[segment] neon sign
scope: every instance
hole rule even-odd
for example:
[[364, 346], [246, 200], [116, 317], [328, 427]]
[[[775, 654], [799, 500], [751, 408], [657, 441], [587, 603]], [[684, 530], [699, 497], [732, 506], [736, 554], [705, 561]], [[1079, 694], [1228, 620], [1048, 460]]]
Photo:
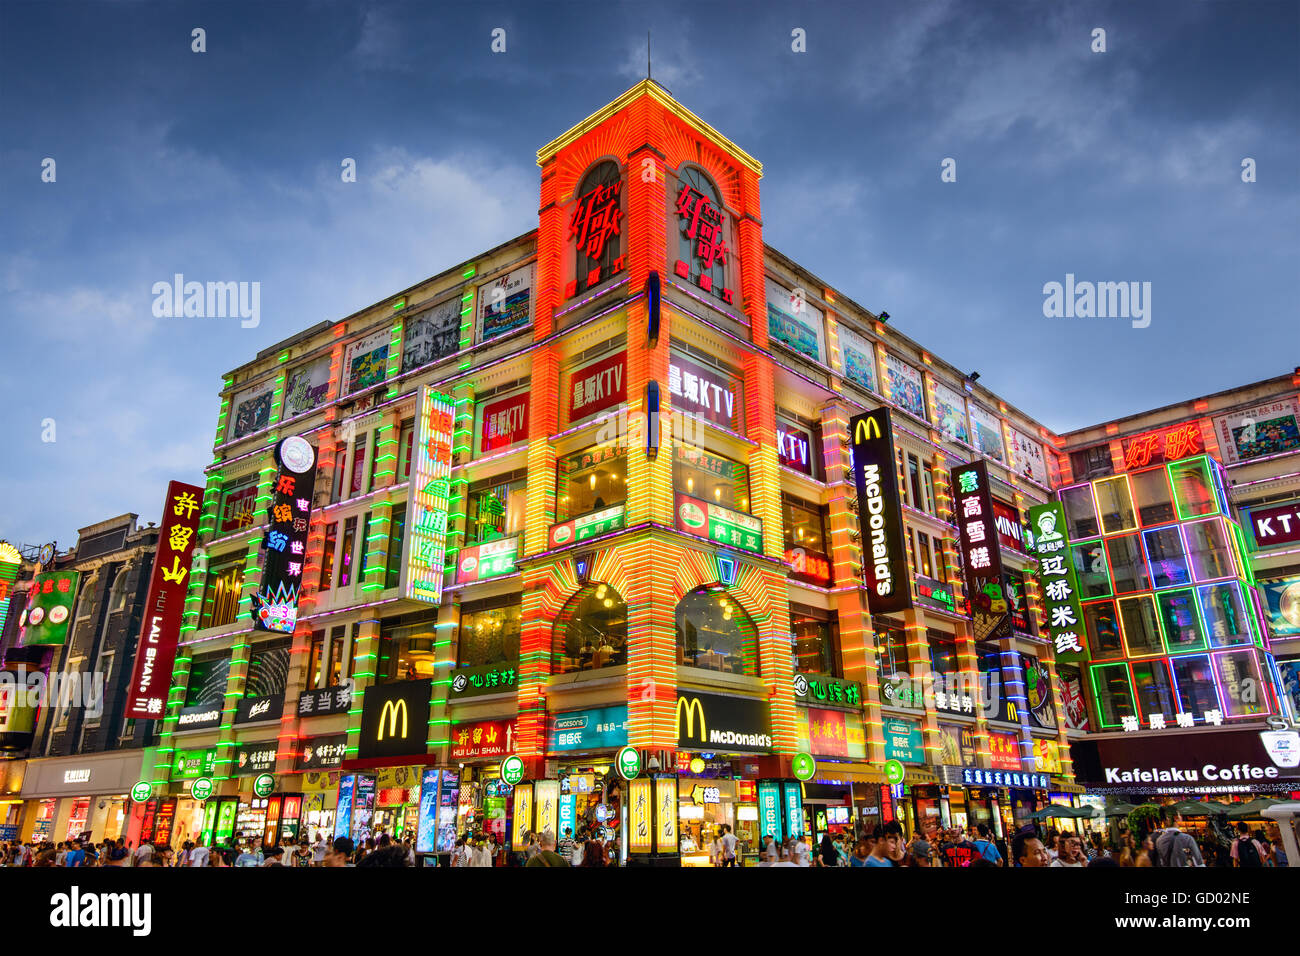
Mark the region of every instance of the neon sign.
[[1204, 453], [1204, 445], [1199, 422], [1192, 421], [1167, 429], [1148, 432], [1124, 443], [1124, 470], [1130, 470], [1164, 462], [1168, 462]]
[[405, 597], [436, 604], [440, 602], [444, 577], [454, 414], [454, 404], [449, 397], [425, 385], [421, 397], [416, 458], [411, 487], [413, 521], [407, 547], [407, 578], [404, 590]]

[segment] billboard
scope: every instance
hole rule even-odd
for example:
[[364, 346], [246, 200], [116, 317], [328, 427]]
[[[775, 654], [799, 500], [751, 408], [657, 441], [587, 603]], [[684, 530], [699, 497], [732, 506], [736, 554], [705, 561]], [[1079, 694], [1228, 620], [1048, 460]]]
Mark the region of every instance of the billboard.
[[261, 579], [257, 590], [253, 593], [255, 629], [292, 635], [296, 624], [310, 514], [316, 474], [316, 449], [301, 436], [291, 436], [281, 440], [275, 447], [274, 457], [278, 468], [269, 515], [270, 525], [263, 542], [264, 558]]
[[1000, 418], [971, 401], [969, 405], [969, 414], [972, 427], [973, 446], [982, 454], [1000, 462], [1006, 462]]
[[844, 377], [872, 392], [879, 393], [875, 360], [874, 343], [840, 323], [837, 333]]
[[922, 376], [920, 371], [886, 351], [884, 355], [885, 383], [889, 399], [905, 411], [924, 421], [928, 421]]
[[675, 714], [676, 733], [678, 750], [768, 753], [773, 747], [767, 701], [755, 698], [725, 696], [678, 687]]
[[344, 367], [344, 395], [374, 386], [384, 381], [387, 371], [388, 354], [392, 336], [391, 329], [382, 329], [358, 340], [349, 345], [345, 354]]
[[424, 385], [421, 392], [415, 443], [413, 448], [414, 464], [410, 485], [409, 530], [406, 543], [406, 566], [405, 597], [436, 604], [440, 602], [445, 573], [447, 528], [450, 490], [449, 485], [452, 463], [452, 439], [454, 424], [454, 404], [450, 397]]
[[163, 518], [156, 547], [125, 712], [126, 718], [141, 719], [159, 718], [163, 715], [171, 681], [177, 643], [189, 582], [188, 578], [202, 510], [203, 488], [173, 480], [168, 486], [163, 509]]
[[479, 342], [514, 331], [531, 323], [531, 289], [534, 265], [530, 264], [482, 285], [478, 289]]
[[459, 349], [461, 322], [461, 299], [454, 297], [406, 321], [402, 358], [402, 373], [449, 356]]
[[898, 474], [893, 442], [891, 413], [886, 407], [854, 416], [849, 423], [861, 538], [862, 562], [871, 613], [896, 612], [912, 606], [902, 514], [898, 490]]
[[935, 423], [946, 438], [967, 445], [972, 445], [967, 417], [965, 396], [958, 392], [939, 382], [935, 382], [934, 391]]
[[20, 619], [20, 644], [24, 647], [43, 645], [62, 645], [66, 642], [80, 577], [77, 571], [51, 571], [36, 574], [28, 591], [28, 603]]
[[315, 361], [299, 366], [290, 373], [284, 392], [284, 412], [282, 417], [286, 419], [312, 410], [324, 404], [328, 398], [330, 380], [331, 360], [328, 355]]
[[231, 399], [230, 410], [229, 440], [236, 440], [267, 427], [273, 402], [274, 382], [267, 382], [254, 385], [235, 394]]
[[1283, 400], [1267, 403], [1214, 419], [1214, 431], [1221, 451], [1223, 463], [1229, 464], [1258, 457], [1292, 451], [1300, 447], [1300, 398], [1290, 397]]
[[793, 293], [765, 276], [766, 300], [769, 336], [774, 341], [779, 341], [784, 345], [819, 362], [824, 361], [824, 313], [808, 304], [802, 295]]
[[22, 566], [22, 559], [20, 551], [7, 541], [0, 541], [0, 633], [3, 633], [13, 592], [12, 587]]
[[1268, 628], [1272, 638], [1300, 636], [1300, 575], [1280, 578], [1266, 578], [1258, 580], [1259, 594], [1266, 613]]
[[573, 422], [627, 401], [627, 351], [620, 351], [568, 372], [567, 394], [568, 410], [568, 421]]
[[504, 448], [528, 438], [531, 391], [524, 391], [482, 405], [480, 409], [480, 452], [484, 453], [500, 448]]
[[980, 460], [951, 469], [951, 484], [955, 501], [955, 517], [960, 529], [960, 543], [971, 610], [974, 636], [977, 640], [996, 639], [1011, 636], [1012, 621], [1007, 599], [986, 463]]
[[1054, 643], [1057, 663], [1089, 660], [1087, 645], [1083, 638], [1084, 628], [1079, 586], [1065, 530], [1067, 526], [1061, 502], [1049, 502], [1030, 507], [1029, 515], [1033, 540], [1032, 551], [1038, 559], [1037, 575], [1042, 595], [1044, 626]]

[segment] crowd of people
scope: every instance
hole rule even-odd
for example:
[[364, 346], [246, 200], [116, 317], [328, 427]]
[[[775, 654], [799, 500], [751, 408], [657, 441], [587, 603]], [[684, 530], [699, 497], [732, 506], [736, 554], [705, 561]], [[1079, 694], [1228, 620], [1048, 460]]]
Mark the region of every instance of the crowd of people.
[[[914, 834], [909, 841], [896, 821], [856, 833], [824, 834], [815, 847], [802, 835], [778, 842], [771, 834], [764, 836], [758, 854], [759, 867], [1109, 867], [1276, 867], [1289, 865], [1280, 834], [1270, 835], [1241, 821], [1231, 836], [1208, 829], [1198, 838], [1185, 829], [1185, 820], [1172, 808], [1166, 809], [1163, 827], [1138, 837], [1126, 830], [1109, 842], [1098, 831], [1087, 836], [1026, 825], [1008, 841], [993, 835], [985, 823], [969, 829], [953, 827]], [[406, 867], [418, 863], [411, 837], [397, 840], [385, 833], [357, 843], [346, 837], [329, 840], [319, 831], [310, 842], [306, 836], [290, 846], [263, 847], [258, 837], [236, 839], [231, 846], [186, 841], [179, 847], [147, 842], [134, 846], [121, 838], [96, 842], [86, 838], [61, 842], [0, 843], [0, 866], [71, 867], [103, 866], [168, 867], [348, 867]], [[528, 867], [619, 866], [619, 840], [603, 837], [601, 829], [581, 827], [576, 837], [570, 827], [558, 841], [553, 832], [527, 833], [521, 847], [508, 850], [493, 832], [469, 832], [457, 839], [447, 864], [453, 867], [524, 866]], [[728, 825], [717, 826], [708, 854], [712, 865], [738, 866], [739, 840]]]

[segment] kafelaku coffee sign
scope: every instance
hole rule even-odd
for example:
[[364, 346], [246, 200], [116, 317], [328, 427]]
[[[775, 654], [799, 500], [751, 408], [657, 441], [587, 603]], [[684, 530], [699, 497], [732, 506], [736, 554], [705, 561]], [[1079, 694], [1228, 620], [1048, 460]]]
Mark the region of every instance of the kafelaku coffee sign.
[[1232, 792], [1295, 790], [1300, 786], [1300, 734], [1293, 730], [1263, 731], [1243, 729], [1182, 734], [1140, 735], [1074, 742], [1070, 747], [1077, 780], [1090, 789], [1142, 792]]

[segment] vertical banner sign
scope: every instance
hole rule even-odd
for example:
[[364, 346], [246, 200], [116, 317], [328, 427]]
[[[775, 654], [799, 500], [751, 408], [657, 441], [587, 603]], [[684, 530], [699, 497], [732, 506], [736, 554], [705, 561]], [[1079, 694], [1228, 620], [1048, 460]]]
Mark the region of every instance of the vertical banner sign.
[[79, 571], [53, 571], [36, 574], [28, 591], [28, 603], [20, 619], [21, 637], [21, 646], [27, 647], [42, 645], [63, 645], [66, 641], [79, 581]]
[[629, 782], [629, 821], [628, 848], [631, 853], [653, 853], [653, 808], [654, 794], [652, 781], [647, 777], [639, 777]]
[[254, 596], [257, 605], [254, 621], [254, 629], [289, 634], [294, 632], [301, 589], [308, 528], [316, 475], [316, 449], [301, 436], [290, 436], [280, 441], [274, 450], [278, 470], [270, 512], [271, 523], [264, 542], [265, 554], [261, 583]]
[[782, 814], [782, 801], [780, 784], [775, 782], [760, 782], [758, 786], [758, 802], [759, 808], [760, 840], [771, 834], [778, 845], [785, 838], [781, 820]]
[[438, 820], [440, 770], [435, 769], [426, 769], [422, 776], [415, 848], [417, 853], [435, 852]]
[[557, 832], [559, 816], [560, 784], [558, 780], [538, 780], [534, 786], [534, 796], [536, 808], [536, 831], [539, 835], [549, 830], [557, 839], [563, 835]]
[[126, 718], [145, 719], [162, 717], [170, 685], [193, 551], [197, 537], [203, 489], [173, 480], [168, 487], [145, 607], [145, 613], [133, 668], [129, 696], [125, 712]]
[[22, 565], [22, 559], [20, 551], [7, 541], [0, 541], [0, 633], [4, 628], [12, 593], [12, 586]]
[[898, 491], [897, 461], [892, 440], [892, 427], [889, 408], [883, 408], [854, 416], [849, 422], [861, 536], [862, 560], [871, 613], [891, 613], [911, 608], [912, 602], [904, 540], [902, 515]]
[[1067, 538], [1062, 529], [1067, 528], [1062, 503], [1053, 501], [1029, 508], [1029, 519], [1033, 534], [1033, 551], [1038, 560], [1037, 574], [1041, 590], [1044, 613], [1043, 626], [1054, 642], [1057, 663], [1075, 663], [1089, 660], [1089, 653], [1083, 637], [1083, 618], [1079, 595], [1079, 588]]
[[407, 545], [407, 575], [403, 596], [435, 604], [440, 603], [445, 570], [454, 413], [454, 403], [449, 397], [426, 385], [422, 390], [415, 450], [415, 465], [410, 487], [412, 520]]
[[787, 781], [782, 784], [784, 799], [786, 827], [788, 837], [801, 837], [804, 833], [804, 826], [801, 783]]
[[513, 788], [513, 824], [511, 830], [511, 847], [516, 850], [522, 850], [527, 844], [526, 836], [533, 826], [533, 785], [529, 783], [520, 783]]
[[974, 636], [977, 640], [998, 639], [1011, 636], [1012, 621], [1004, 589], [1001, 558], [986, 466], [983, 460], [953, 468], [951, 474], [952, 486], [955, 497], [955, 516], [960, 529], [960, 536], [968, 595], [972, 613]]
[[338, 791], [334, 833], [334, 839], [350, 836], [354, 792], [356, 779], [354, 775], [346, 775], [341, 778]]
[[680, 852], [677, 830], [678, 792], [677, 780], [671, 777], [655, 779], [656, 817], [657, 828], [656, 837], [656, 852], [662, 854]]

